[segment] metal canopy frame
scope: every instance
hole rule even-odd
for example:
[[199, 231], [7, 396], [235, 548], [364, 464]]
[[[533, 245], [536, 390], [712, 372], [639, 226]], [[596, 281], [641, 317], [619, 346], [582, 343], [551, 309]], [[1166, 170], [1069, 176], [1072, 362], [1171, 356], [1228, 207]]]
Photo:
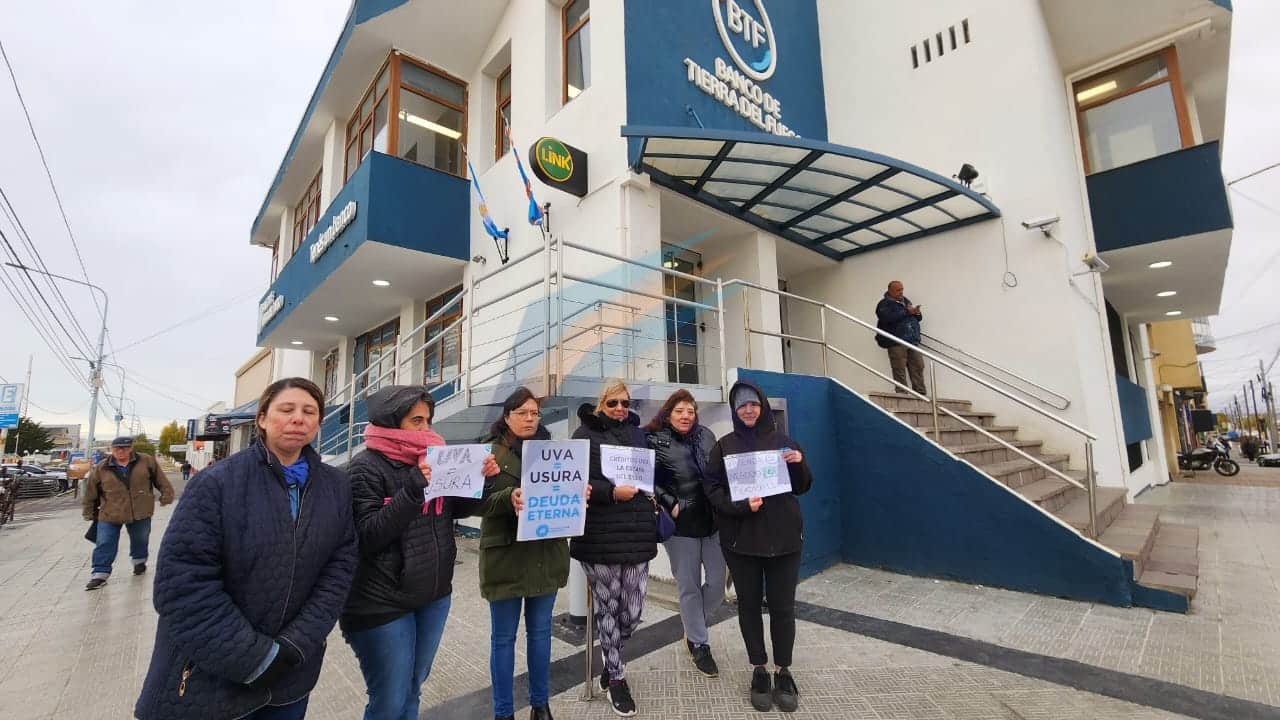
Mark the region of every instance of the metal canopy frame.
[[906, 162], [864, 150], [812, 140], [756, 133], [678, 127], [624, 126], [620, 134], [628, 140], [630, 165], [635, 171], [646, 173], [659, 185], [829, 257], [839, 260], [864, 252], [944, 232], [1001, 216], [1000, 211], [988, 198], [955, 181]]

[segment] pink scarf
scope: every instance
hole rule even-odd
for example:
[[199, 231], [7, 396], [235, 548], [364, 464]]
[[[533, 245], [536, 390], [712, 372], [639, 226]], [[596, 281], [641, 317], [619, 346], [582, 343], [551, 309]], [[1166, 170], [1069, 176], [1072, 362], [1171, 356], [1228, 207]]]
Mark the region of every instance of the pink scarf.
[[[367, 426], [364, 435], [367, 448], [394, 460], [415, 466], [421, 461], [428, 447], [445, 445], [446, 441], [437, 433], [431, 430], [419, 431], [412, 431], [395, 428], [386, 428], [372, 425]], [[438, 497], [435, 504], [435, 514], [442, 514], [444, 498]], [[423, 503], [423, 514], [429, 514], [430, 501]], [[384, 504], [389, 503], [391, 498], [384, 498]]]

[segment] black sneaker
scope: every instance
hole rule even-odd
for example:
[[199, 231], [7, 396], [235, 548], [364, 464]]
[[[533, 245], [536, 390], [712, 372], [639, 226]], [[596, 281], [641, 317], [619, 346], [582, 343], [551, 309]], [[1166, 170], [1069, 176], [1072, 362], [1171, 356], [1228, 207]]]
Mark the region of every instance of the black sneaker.
[[602, 691], [607, 691], [609, 686], [610, 678], [607, 669], [602, 669], [600, 680], [600, 687]]
[[608, 688], [608, 696], [615, 714], [625, 717], [634, 716], [636, 712], [636, 706], [626, 680], [610, 680]]
[[766, 712], [772, 709], [773, 698], [770, 675], [764, 667], [756, 667], [753, 672], [750, 691], [751, 704], [757, 711]]
[[147, 566], [145, 562], [135, 565], [133, 569], [133, 573], [135, 576], [145, 574], [147, 570]]
[[706, 644], [693, 646], [691, 650], [692, 662], [699, 672], [708, 677], [715, 678], [719, 675], [718, 667], [712, 655], [710, 646]]
[[554, 720], [551, 712], [548, 706], [532, 707], [531, 710], [529, 720]]
[[798, 688], [788, 669], [783, 668], [774, 674], [774, 699], [780, 711], [785, 712], [795, 712], [798, 707], [798, 699], [799, 693]]
[[86, 591], [90, 591], [98, 589], [105, 585], [108, 581], [104, 578], [92, 578], [87, 584], [85, 588]]

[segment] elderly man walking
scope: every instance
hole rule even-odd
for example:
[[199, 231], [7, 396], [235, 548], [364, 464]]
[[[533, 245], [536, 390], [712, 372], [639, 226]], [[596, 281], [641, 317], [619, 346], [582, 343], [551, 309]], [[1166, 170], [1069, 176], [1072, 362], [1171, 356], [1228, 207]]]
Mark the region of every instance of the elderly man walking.
[[[903, 283], [896, 280], [889, 283], [887, 291], [876, 307], [877, 327], [886, 332], [913, 346], [920, 344], [922, 312], [920, 307], [913, 304], [905, 297]], [[912, 390], [923, 395], [927, 393], [924, 377], [923, 355], [915, 348], [893, 342], [880, 336], [876, 336], [877, 344], [887, 349], [895, 385], [895, 392], [904, 393], [909, 374]]]
[[168, 505], [174, 501], [174, 488], [153, 456], [134, 452], [132, 438], [123, 436], [112, 440], [110, 455], [92, 469], [84, 481], [83, 512], [85, 520], [96, 520], [96, 537], [92, 560], [92, 574], [85, 590], [95, 590], [106, 584], [116, 557], [122, 528], [127, 528], [134, 576], [146, 573], [151, 520], [155, 507], [155, 491], [160, 492], [160, 505]]

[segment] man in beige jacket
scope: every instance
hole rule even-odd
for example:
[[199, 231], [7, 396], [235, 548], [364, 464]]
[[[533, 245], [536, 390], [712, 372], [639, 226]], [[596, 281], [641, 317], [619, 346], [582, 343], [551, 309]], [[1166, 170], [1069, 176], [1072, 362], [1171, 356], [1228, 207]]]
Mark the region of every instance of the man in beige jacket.
[[160, 491], [160, 505], [167, 505], [174, 501], [174, 488], [153, 456], [134, 452], [132, 438], [122, 435], [111, 442], [111, 455], [93, 468], [84, 481], [83, 513], [85, 520], [96, 520], [96, 537], [92, 560], [92, 574], [85, 590], [95, 590], [106, 584], [117, 554], [121, 529], [126, 527], [130, 541], [130, 553], [135, 575], [145, 574], [152, 517], [155, 507], [155, 492]]

